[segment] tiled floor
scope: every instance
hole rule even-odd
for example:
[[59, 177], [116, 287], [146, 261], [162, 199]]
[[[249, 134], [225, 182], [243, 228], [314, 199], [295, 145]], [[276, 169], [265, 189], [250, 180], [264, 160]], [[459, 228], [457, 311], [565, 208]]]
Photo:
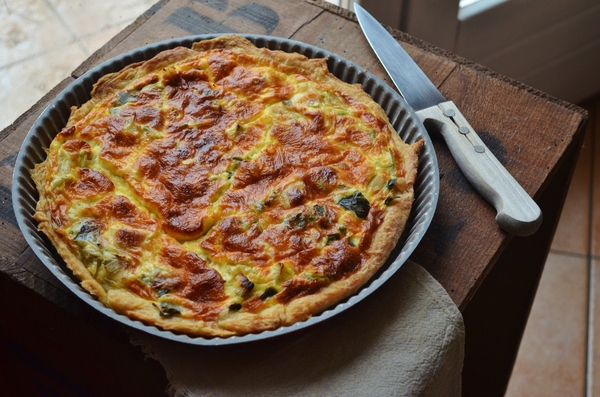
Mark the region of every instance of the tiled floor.
[[506, 396], [600, 396], [600, 148], [600, 96], [580, 105], [589, 111], [589, 118], [585, 141], [546, 266], [540, 283]]
[[[540, 285], [508, 391], [507, 396], [567, 396], [600, 395], [600, 373], [600, 303], [597, 308], [594, 302], [600, 302], [600, 179], [594, 180], [600, 174], [600, 144], [600, 139], [594, 139], [600, 132], [600, 99], [582, 105], [590, 110], [590, 121], [586, 141], [547, 264]], [[0, 5], [0, 108], [0, 130], [10, 124], [94, 51], [157, 1], [155, 0], [4, 0]]]
[[70, 74], [79, 64], [158, 0], [3, 0], [0, 4], [0, 88], [0, 130], [12, 122], [59, 82]]

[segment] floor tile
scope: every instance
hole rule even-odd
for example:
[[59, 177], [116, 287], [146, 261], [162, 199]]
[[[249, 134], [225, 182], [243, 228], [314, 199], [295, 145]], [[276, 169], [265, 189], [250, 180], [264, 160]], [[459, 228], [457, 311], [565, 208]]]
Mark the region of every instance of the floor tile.
[[77, 2], [69, 0], [4, 0], [4, 4], [0, 4], [0, 88], [0, 108], [5, 109], [0, 115], [0, 130], [7, 126], [28, 109], [43, 95], [68, 75], [84, 60], [154, 4], [158, 0], [126, 0], [112, 1], [82, 0]]
[[592, 205], [593, 209], [592, 213], [591, 244], [591, 254], [596, 257], [600, 257], [600, 98], [591, 104], [585, 104], [589, 114], [588, 129], [594, 137], [594, 154], [593, 171], [593, 201]]
[[0, 91], [0, 106], [3, 110], [0, 114], [0, 130], [7, 126], [28, 109], [52, 88], [66, 77], [86, 58], [86, 55], [76, 44], [72, 43], [60, 49], [60, 56], [56, 57], [56, 53], [47, 53], [13, 65], [0, 69]]
[[591, 169], [593, 150], [593, 141], [591, 132], [588, 128], [582, 150], [580, 154], [567, 196], [552, 244], [552, 249], [556, 251], [575, 253], [582, 255], [586, 255], [588, 253], [590, 241], [590, 206], [591, 184]]
[[88, 35], [80, 38], [81, 42], [89, 52], [90, 54], [100, 48], [116, 35], [128, 25], [132, 21], [127, 21], [117, 25], [107, 28], [99, 32]]
[[72, 37], [44, 0], [5, 0], [4, 4], [0, 5], [0, 67], [14, 64], [22, 60], [29, 59], [37, 55], [57, 50], [63, 45], [73, 41]]
[[[548, 261], [540, 285], [509, 386], [507, 396], [583, 396], [585, 387], [586, 339], [586, 327], [589, 326], [589, 346], [588, 388], [592, 395], [600, 395], [600, 136], [596, 136], [594, 149], [592, 134], [588, 134], [571, 186]], [[0, 88], [0, 108], [0, 130], [29, 108], [46, 92], [65, 77], [82, 61], [159, 0], [3, 0], [0, 4]], [[591, 322], [586, 326], [588, 278], [587, 255], [590, 245], [595, 256], [591, 273]], [[590, 130], [600, 134], [600, 122], [591, 118]], [[592, 108], [592, 114], [600, 115], [600, 100]], [[593, 203], [593, 221], [589, 219], [589, 205]], [[589, 203], [592, 192], [595, 201]]]
[[588, 367], [588, 381], [587, 383], [589, 396], [600, 396], [600, 260], [594, 259], [592, 262], [591, 272], [590, 295], [590, 317], [588, 330], [589, 334]]
[[509, 384], [506, 397], [564, 396], [584, 396], [585, 386], [588, 270], [587, 260], [584, 256], [565, 255], [551, 253], [544, 270]]
[[[114, 30], [115, 27], [123, 27], [142, 14], [154, 4], [158, 1], [156, 0], [119, 0], [118, 5], [113, 1], [82, 0], [77, 2], [70, 0], [49, 0], [50, 3], [62, 17], [65, 23], [74, 35], [82, 39], [95, 36], [107, 30]], [[89, 48], [90, 53], [98, 48]]]

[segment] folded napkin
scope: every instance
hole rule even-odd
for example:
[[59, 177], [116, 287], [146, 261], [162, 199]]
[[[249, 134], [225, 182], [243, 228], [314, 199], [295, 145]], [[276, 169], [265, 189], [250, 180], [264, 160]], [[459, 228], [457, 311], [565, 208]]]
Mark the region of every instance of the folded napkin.
[[170, 383], [170, 394], [176, 396], [434, 396], [461, 396], [461, 373], [464, 355], [464, 326], [462, 317], [458, 309], [441, 285], [420, 266], [409, 261], [379, 289], [356, 305], [330, 319], [297, 333], [245, 344], [221, 346], [193, 346], [167, 340], [137, 331], [132, 336], [132, 343], [141, 346], [147, 354], [163, 365]]

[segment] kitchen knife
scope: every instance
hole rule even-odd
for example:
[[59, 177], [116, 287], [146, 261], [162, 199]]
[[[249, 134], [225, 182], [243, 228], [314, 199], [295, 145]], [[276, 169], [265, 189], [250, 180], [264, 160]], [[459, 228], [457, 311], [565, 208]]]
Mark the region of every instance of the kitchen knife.
[[480, 194], [495, 207], [497, 212], [496, 221], [502, 229], [514, 235], [527, 236], [537, 231], [542, 221], [542, 214], [539, 207], [489, 150], [452, 101], [447, 101], [403, 48], [385, 29], [378, 21], [359, 5], [354, 3], [355, 11], [360, 25], [369, 43], [390, 77], [402, 95], [429, 131], [439, 131], [462, 172]]

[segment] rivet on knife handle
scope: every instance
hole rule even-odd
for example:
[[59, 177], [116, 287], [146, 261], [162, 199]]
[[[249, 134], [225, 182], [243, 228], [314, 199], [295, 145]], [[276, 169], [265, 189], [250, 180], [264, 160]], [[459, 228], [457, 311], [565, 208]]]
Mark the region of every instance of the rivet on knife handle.
[[425, 125], [437, 125], [435, 129], [440, 131], [453, 156], [463, 173], [480, 194], [494, 206], [497, 212], [496, 220], [500, 227], [511, 234], [522, 236], [530, 235], [537, 231], [542, 221], [542, 214], [540, 208], [501, 164], [486, 146], [466, 120], [452, 101], [448, 101], [416, 112]]

